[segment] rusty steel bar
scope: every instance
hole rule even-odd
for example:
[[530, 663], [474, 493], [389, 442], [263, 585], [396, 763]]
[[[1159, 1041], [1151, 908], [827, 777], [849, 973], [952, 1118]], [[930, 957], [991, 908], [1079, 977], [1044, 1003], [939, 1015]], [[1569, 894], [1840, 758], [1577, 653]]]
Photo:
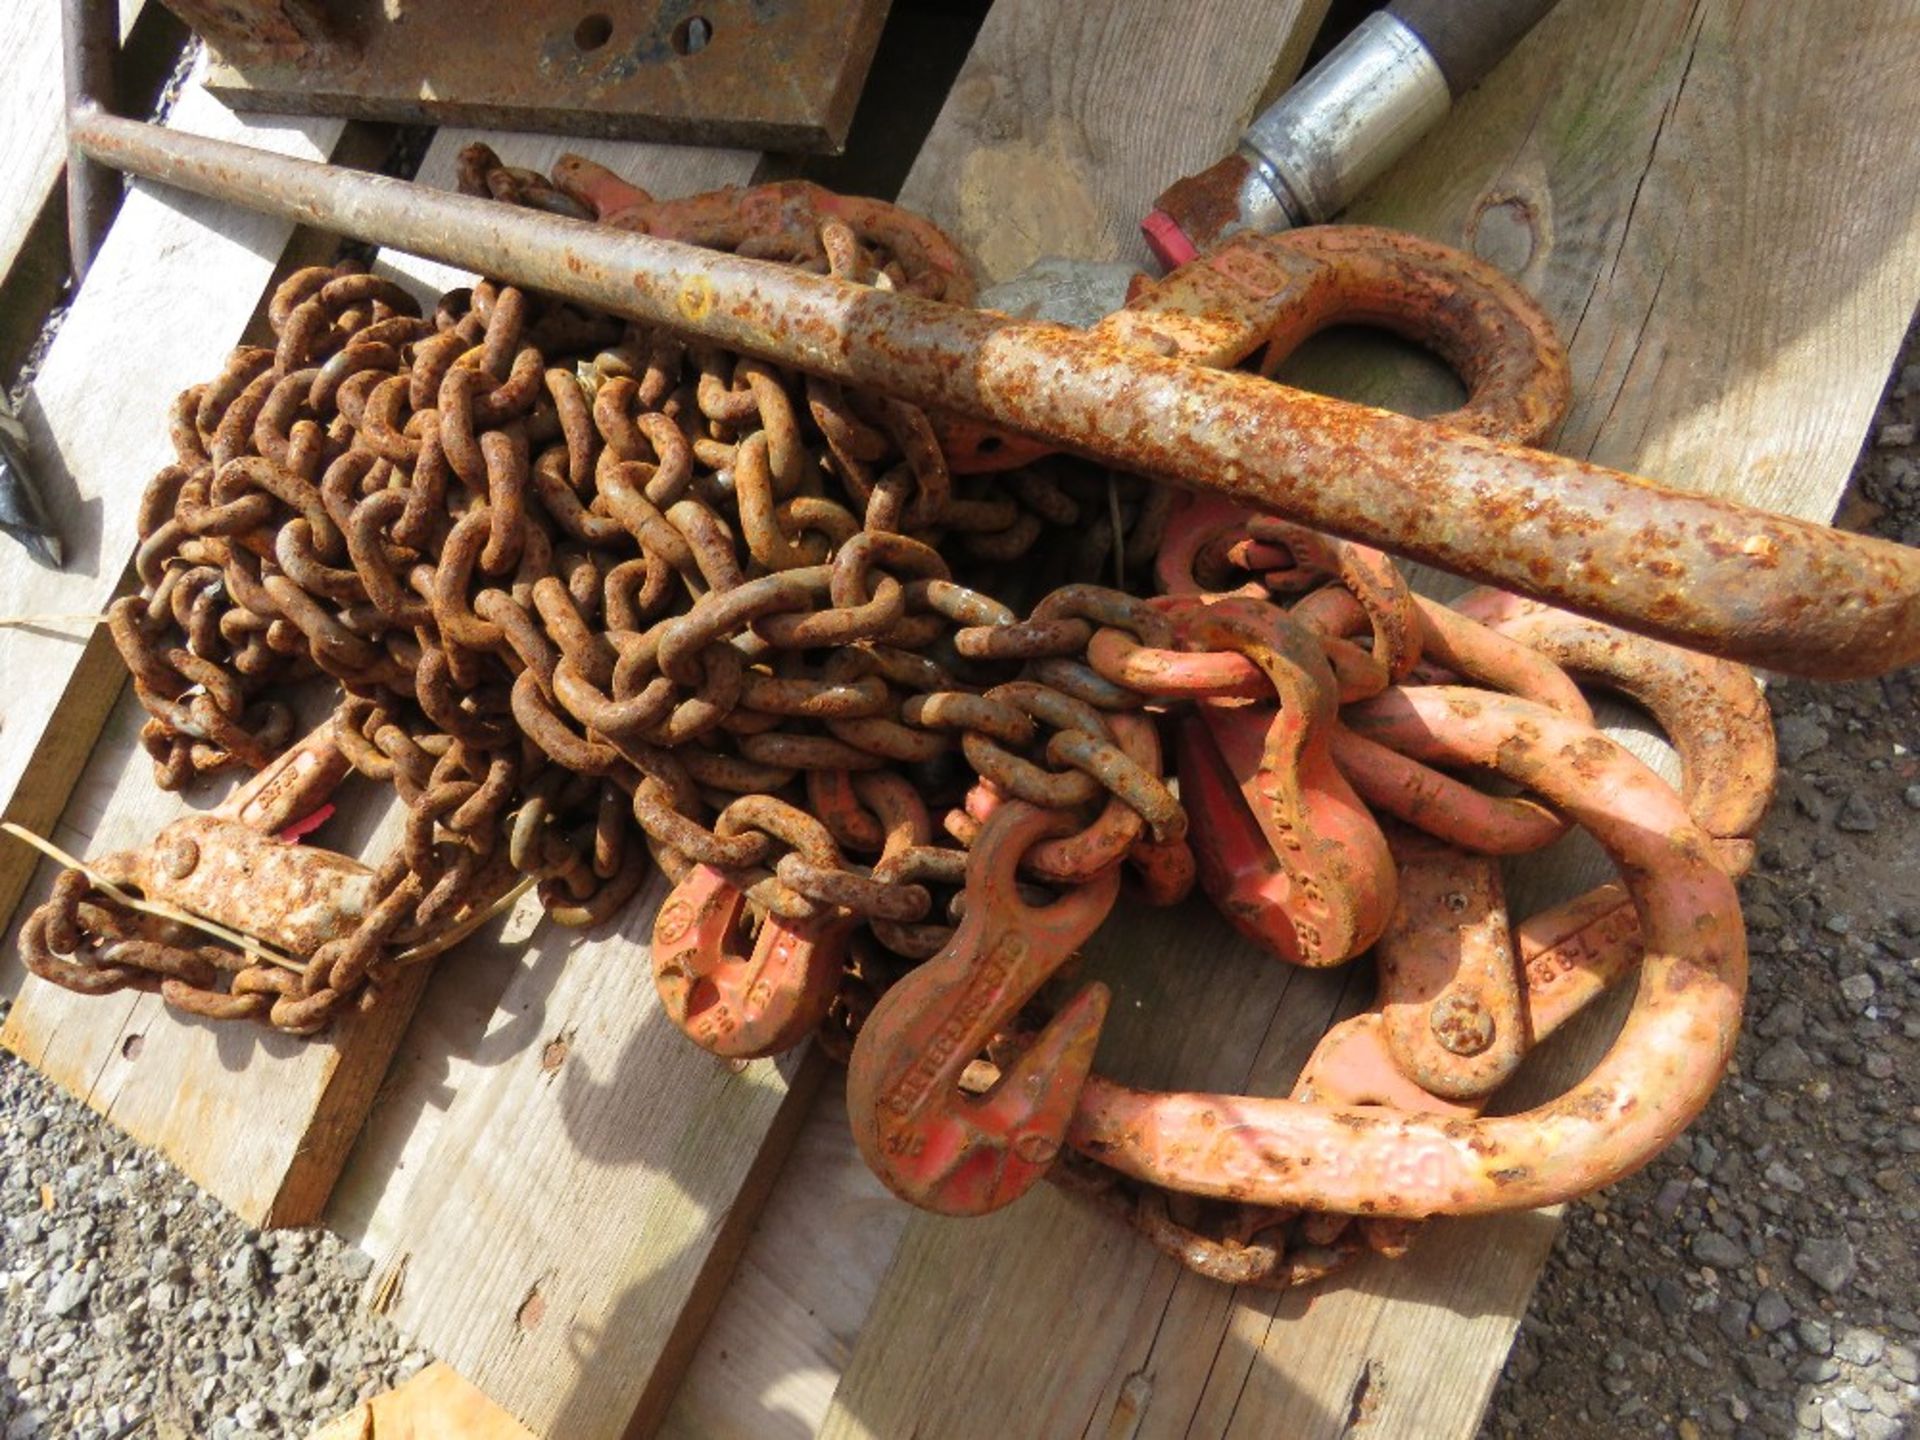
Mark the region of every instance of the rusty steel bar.
[[[1066, 329], [847, 284], [782, 267], [168, 131], [84, 109], [71, 118], [71, 138], [83, 153], [120, 169], [372, 243], [384, 244], [1027, 435], [1064, 449], [1256, 507], [1669, 640], [1789, 673], [1838, 679], [1878, 674], [1920, 659], [1920, 551], [1681, 491], [1576, 460], [1451, 432], [1422, 421], [1292, 389], [1244, 373], [1213, 371]], [[1242, 262], [1226, 280], [1257, 285], [1260, 256], [1227, 250]]]
[[[120, 37], [118, 7], [110, 0], [62, 0], [63, 71], [67, 106], [70, 112], [113, 101]], [[83, 280], [120, 204], [122, 182], [110, 167], [84, 154], [76, 136], [70, 136], [66, 171], [67, 225], [71, 271], [76, 288]]]

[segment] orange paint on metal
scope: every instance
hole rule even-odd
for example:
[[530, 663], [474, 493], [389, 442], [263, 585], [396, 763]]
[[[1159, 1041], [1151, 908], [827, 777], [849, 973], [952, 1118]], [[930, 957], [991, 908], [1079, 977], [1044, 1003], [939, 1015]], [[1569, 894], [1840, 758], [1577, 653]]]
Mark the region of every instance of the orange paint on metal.
[[654, 979], [668, 1016], [700, 1046], [723, 1058], [742, 1059], [777, 1054], [801, 1042], [824, 1022], [839, 984], [849, 939], [859, 920], [849, 912], [829, 910], [814, 918], [790, 920], [768, 913], [749, 949], [742, 948], [740, 932], [747, 906], [747, 894], [713, 866], [696, 865], [680, 880], [656, 914], [653, 950]]
[[956, 1090], [962, 1073], [1040, 986], [1105, 919], [1119, 890], [1117, 867], [1046, 906], [1030, 906], [1016, 892], [1015, 872], [1031, 844], [1059, 827], [1059, 815], [1011, 800], [997, 808], [975, 842], [968, 868], [965, 918], [945, 949], [898, 981], [879, 1001], [858, 1034], [848, 1068], [848, 1107], [856, 1143], [874, 1172], [901, 1197], [945, 1215], [980, 1215], [1016, 1200], [1045, 1174], [1060, 1150], [1069, 1117], [1090, 1066], [1109, 997], [1102, 984], [1083, 987], [983, 1096], [965, 1097]]
[[1634, 1008], [1607, 1058], [1567, 1095], [1529, 1112], [1492, 1119], [1449, 1119], [1369, 1107], [1323, 1107], [1296, 1100], [1137, 1091], [1094, 1077], [1086, 1085], [1069, 1139], [1082, 1152], [1139, 1179], [1187, 1191], [1264, 1204], [1403, 1218], [1536, 1207], [1590, 1191], [1644, 1164], [1704, 1105], [1731, 1055], [1747, 970], [1744, 937], [1732, 882], [1716, 862], [1711, 840], [1690, 820], [1677, 796], [1638, 761], [1593, 730], [1526, 701], [1449, 688], [1392, 690], [1370, 704], [1420, 715], [1451, 763], [1490, 766], [1546, 796], [1588, 828], [1619, 864], [1644, 920], [1646, 958]]

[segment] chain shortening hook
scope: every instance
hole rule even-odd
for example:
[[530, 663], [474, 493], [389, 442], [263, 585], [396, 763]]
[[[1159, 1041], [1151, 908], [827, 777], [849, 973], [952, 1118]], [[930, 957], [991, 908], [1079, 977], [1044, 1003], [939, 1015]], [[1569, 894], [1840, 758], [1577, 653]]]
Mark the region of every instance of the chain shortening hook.
[[1029, 906], [1016, 893], [1016, 870], [1034, 842], [1061, 829], [1058, 813], [1015, 800], [997, 806], [973, 845], [968, 869], [965, 918], [945, 949], [897, 982], [878, 1003], [858, 1034], [848, 1070], [848, 1103], [855, 1140], [870, 1166], [892, 1190], [915, 1205], [948, 1215], [981, 1215], [1012, 1202], [1040, 1180], [1057, 1155], [1091, 1063], [1110, 997], [1104, 984], [1083, 987], [983, 1095], [960, 1094], [961, 1074], [1048, 978], [1105, 919], [1119, 891], [1117, 865], [1046, 906]]

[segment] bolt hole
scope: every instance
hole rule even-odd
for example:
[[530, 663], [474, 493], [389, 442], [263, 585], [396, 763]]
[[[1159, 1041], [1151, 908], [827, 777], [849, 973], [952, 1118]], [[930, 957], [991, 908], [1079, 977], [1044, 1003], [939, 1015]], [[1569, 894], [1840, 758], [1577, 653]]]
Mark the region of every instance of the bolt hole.
[[536, 1285], [524, 1299], [516, 1314], [516, 1322], [521, 1330], [529, 1332], [537, 1328], [544, 1318], [546, 1302]]
[[611, 20], [606, 14], [597, 12], [588, 15], [579, 22], [574, 32], [574, 40], [577, 48], [584, 52], [591, 52], [607, 44], [611, 37], [613, 28]]
[[1484, 199], [1469, 223], [1471, 247], [1475, 255], [1511, 275], [1521, 274], [1531, 264], [1539, 242], [1536, 219], [1532, 207], [1521, 197], [1507, 196], [1489, 202]]
[[126, 1037], [120, 1047], [122, 1056], [129, 1061], [137, 1059], [144, 1046], [144, 1036], [136, 1033]]
[[671, 46], [678, 55], [689, 56], [699, 53], [711, 42], [713, 35], [713, 25], [705, 16], [693, 16], [677, 25], [671, 35]]

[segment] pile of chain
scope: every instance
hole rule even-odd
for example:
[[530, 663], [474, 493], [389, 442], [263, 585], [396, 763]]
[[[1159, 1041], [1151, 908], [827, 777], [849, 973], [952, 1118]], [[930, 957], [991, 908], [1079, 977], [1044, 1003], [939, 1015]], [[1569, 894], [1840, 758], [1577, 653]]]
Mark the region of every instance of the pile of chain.
[[[993, 1173], [912, 1169], [943, 1144], [893, 1121], [950, 1075], [947, 1123], [998, 1079], [1088, 1072], [1102, 998], [1029, 1004], [1112, 904], [1123, 866], [1152, 904], [1180, 901], [1200, 870], [1222, 913], [1291, 962], [1335, 964], [1431, 919], [1406, 913], [1426, 842], [1497, 854], [1537, 848], [1565, 831], [1561, 807], [1468, 787], [1404, 711], [1417, 681], [1522, 694], [1602, 744], [1566, 667], [1630, 688], [1652, 645], [1609, 631], [1586, 647], [1496, 599], [1455, 611], [1417, 599], [1387, 557], [1274, 520], [1186, 504], [1150, 482], [1060, 457], [990, 475], [951, 474], [930, 418], [914, 407], [487, 282], [444, 296], [429, 317], [397, 285], [345, 266], [298, 272], [272, 298], [273, 348], [243, 347], [174, 407], [172, 463], [141, 501], [138, 594], [114, 603], [109, 625], [149, 717], [142, 736], [162, 787], [272, 762], [295, 737], [289, 686], [327, 676], [341, 693], [320, 743], [405, 802], [403, 839], [376, 867], [350, 929], [291, 959], [217, 944], [66, 871], [22, 933], [33, 972], [88, 993], [152, 989], [183, 1010], [310, 1034], [484, 914], [522, 876], [558, 924], [593, 925], [616, 913], [657, 865], [675, 885], [656, 928], [655, 976], [674, 1020], [719, 1054], [769, 1054], [816, 1034], [854, 1066], [855, 1133], [890, 1185], [938, 1209], [991, 1209], [1044, 1173], [1097, 1198], [1193, 1268], [1239, 1283], [1298, 1284], [1365, 1250], [1404, 1249], [1406, 1220], [1241, 1199], [1231, 1183], [1189, 1194], [1125, 1172], [1089, 1098], [1057, 1165], [1075, 1087], [1047, 1093], [1055, 1132], [983, 1142]], [[930, 228], [794, 186], [665, 205], [511, 170], [476, 152], [463, 167], [464, 188], [773, 257], [852, 281], [963, 299], [962, 268]], [[1323, 1044], [1296, 1097], [1472, 1115], [1498, 1080], [1488, 1063], [1552, 1023], [1463, 1012], [1429, 1075], [1394, 1050], [1390, 1002]], [[1613, 950], [1567, 1013], [1638, 958], [1621, 921]], [[1752, 720], [1732, 667], [1685, 679]], [[1701, 820], [1726, 845], [1752, 829], [1745, 811]], [[1565, 974], [1547, 971], [1509, 1006], [1547, 1005]], [[1089, 582], [1140, 578], [1157, 560], [1160, 598]], [[1181, 795], [1167, 783], [1163, 736], [1181, 745]], [[968, 946], [985, 948], [998, 989], [977, 986]], [[1657, 683], [1643, 699], [1688, 744]], [[1696, 752], [1689, 801], [1716, 762]], [[1638, 657], [1610, 670], [1593, 646]]]
[[[950, 554], [980, 583], [1030, 554], [1049, 528], [1073, 542], [1048, 548], [1049, 565], [1111, 565], [1118, 518], [1131, 557], [1150, 556], [1166, 503], [1156, 487], [1068, 462], [956, 483], [920, 411], [488, 284], [444, 296], [430, 319], [393, 283], [344, 267], [298, 272], [272, 298], [273, 348], [240, 347], [216, 379], [182, 394], [171, 417], [176, 461], [153, 479], [140, 506], [139, 594], [113, 604], [110, 628], [150, 717], [142, 735], [164, 789], [225, 769], [262, 767], [292, 738], [292, 710], [275, 694], [306, 675], [330, 675], [343, 691], [332, 733], [357, 772], [394, 785], [409, 808], [405, 842], [377, 868], [375, 903], [354, 935], [323, 947], [296, 972], [181, 935], [177, 926], [119, 908], [70, 870], [25, 933], [35, 973], [90, 993], [144, 987], [193, 1012], [310, 1033], [356, 994], [369, 1001], [395, 958], [498, 891], [501, 870], [537, 877], [547, 914], [563, 925], [597, 924], [633, 894], [646, 874], [646, 841], [672, 876], [698, 861], [742, 878], [757, 908], [791, 917], [851, 906], [887, 953], [911, 962], [940, 948], [927, 886], [957, 886], [965, 856], [928, 819], [966, 789], [962, 754], [1025, 794], [1078, 805], [1099, 789], [1102, 764], [1168, 831], [1180, 816], [1150, 753], [1144, 766], [1127, 762], [1104, 715], [1039, 680], [1015, 681], [1027, 656], [1064, 653], [1091, 633], [1062, 590], [1037, 624], [987, 636], [1016, 618], [1006, 605], [951, 577]], [[917, 279], [841, 220], [827, 218], [793, 259], [863, 283], [908, 287]], [[1055, 733], [1070, 770], [1045, 774], [1002, 746], [1042, 748]], [[877, 877], [846, 859], [892, 839], [893, 851]], [[856, 788], [887, 818], [884, 832], [855, 798]], [[948, 664], [928, 658], [949, 637]]]

